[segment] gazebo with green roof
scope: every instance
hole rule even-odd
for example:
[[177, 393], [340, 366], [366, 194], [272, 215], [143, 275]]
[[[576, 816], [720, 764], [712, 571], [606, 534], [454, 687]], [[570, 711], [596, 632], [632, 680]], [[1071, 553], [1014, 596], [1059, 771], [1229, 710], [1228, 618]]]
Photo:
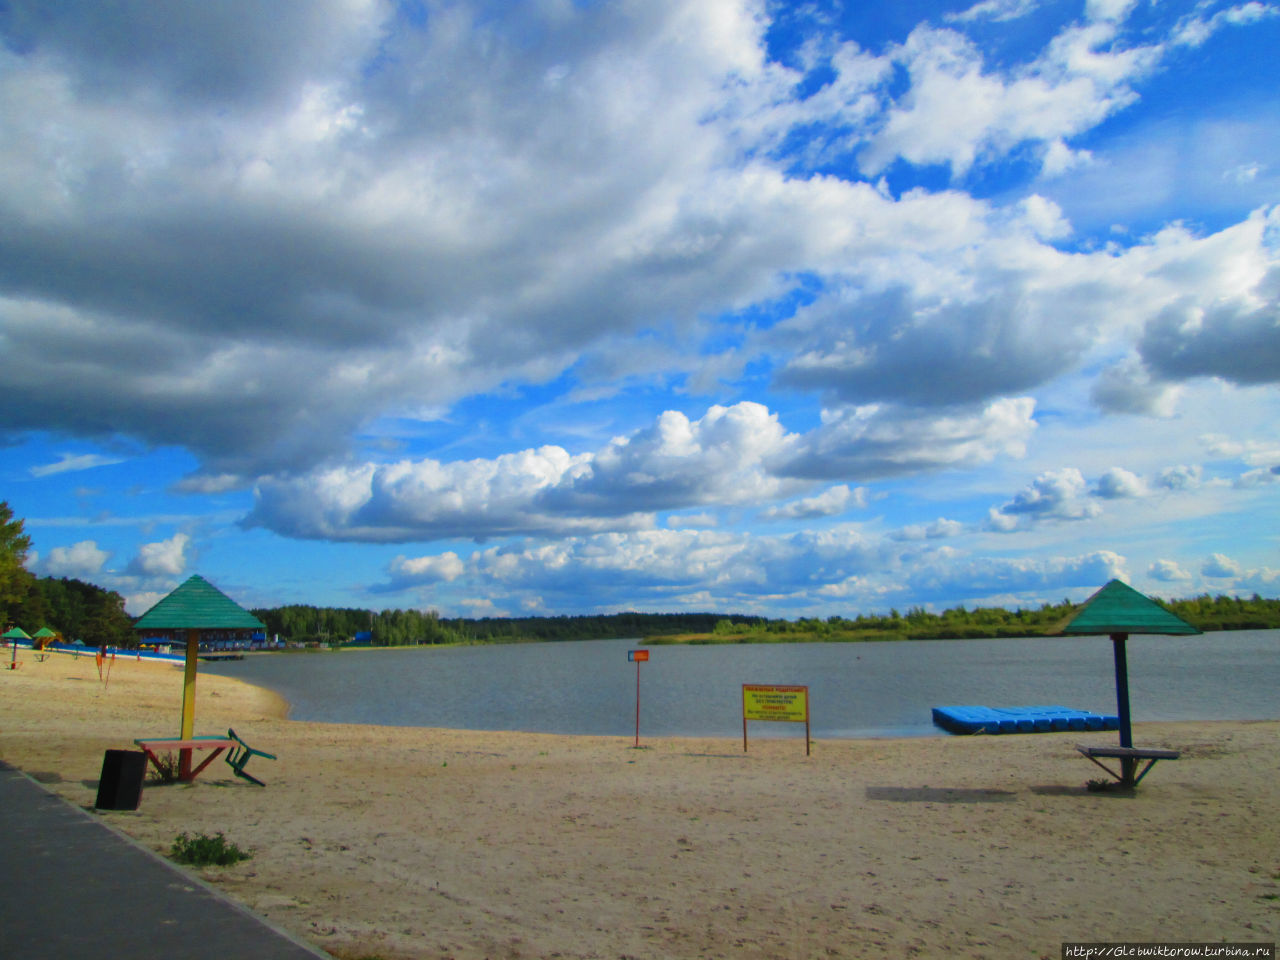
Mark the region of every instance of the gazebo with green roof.
[[1119, 726], [1120, 749], [1080, 748], [1085, 755], [1096, 762], [1096, 756], [1113, 756], [1121, 759], [1122, 773], [1119, 779], [1127, 787], [1134, 787], [1142, 775], [1135, 776], [1138, 760], [1149, 759], [1147, 770], [1156, 759], [1177, 758], [1174, 751], [1140, 750], [1133, 749], [1129, 700], [1126, 643], [1129, 634], [1166, 635], [1199, 635], [1200, 630], [1118, 579], [1113, 579], [1089, 598], [1058, 633], [1066, 635], [1109, 635], [1113, 645]]
[[[194, 735], [195, 690], [200, 632], [204, 630], [266, 630], [263, 623], [201, 577], [195, 574], [141, 616], [134, 626], [138, 631], [186, 631], [187, 636], [180, 738], [186, 740]], [[189, 769], [190, 750], [182, 752], [181, 764]]]

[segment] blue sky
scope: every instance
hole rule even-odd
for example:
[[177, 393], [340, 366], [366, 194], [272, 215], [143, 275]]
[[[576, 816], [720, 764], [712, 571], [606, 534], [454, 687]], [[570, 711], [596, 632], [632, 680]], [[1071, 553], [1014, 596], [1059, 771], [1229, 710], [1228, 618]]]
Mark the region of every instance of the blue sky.
[[135, 615], [194, 572], [246, 603], [434, 608], [451, 617], [713, 609], [787, 617], [1080, 599], [1115, 575], [1154, 595], [1280, 593], [1280, 5], [1112, 0], [777, 4], [738, 0], [490, 3], [351, 0], [100, 5], [7, 0], [0, 8], [0, 342], [6, 378], [0, 420], [0, 490], [33, 537], [32, 572], [86, 579], [122, 592]]

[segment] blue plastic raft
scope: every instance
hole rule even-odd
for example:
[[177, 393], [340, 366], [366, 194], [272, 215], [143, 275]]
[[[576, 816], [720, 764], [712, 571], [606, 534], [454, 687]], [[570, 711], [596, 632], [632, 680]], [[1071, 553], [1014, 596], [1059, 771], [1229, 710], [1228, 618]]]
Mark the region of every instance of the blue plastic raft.
[[991, 734], [1030, 733], [1063, 731], [1106, 730], [1118, 730], [1118, 717], [1097, 714], [1055, 705], [994, 708], [986, 706], [964, 705], [932, 707], [933, 723], [951, 733], [966, 734], [984, 733]]

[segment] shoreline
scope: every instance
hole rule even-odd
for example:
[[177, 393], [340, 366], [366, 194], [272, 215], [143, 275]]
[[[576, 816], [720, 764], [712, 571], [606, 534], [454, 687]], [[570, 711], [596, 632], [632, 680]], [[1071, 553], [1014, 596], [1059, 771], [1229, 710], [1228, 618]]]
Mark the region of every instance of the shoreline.
[[[1280, 793], [1280, 721], [1138, 723], [1136, 742], [1182, 750], [1182, 760], [1160, 762], [1134, 794], [1090, 793], [1085, 782], [1101, 773], [1073, 750], [1076, 740], [1110, 742], [1115, 733], [815, 740], [809, 759], [794, 737], [754, 739], [745, 755], [740, 739], [684, 737], [630, 738], [288, 721], [283, 697], [239, 680], [201, 673], [197, 685], [197, 733], [234, 729], [278, 761], [254, 758], [248, 769], [268, 785], [256, 788], [216, 762], [195, 783], [145, 787], [139, 810], [98, 815], [159, 853], [181, 832], [223, 833], [255, 856], [235, 867], [202, 869], [198, 874], [256, 912], [342, 959], [688, 957], [1057, 956], [1062, 941], [1271, 941], [1280, 925], [1280, 834], [1274, 814]], [[183, 676], [170, 665], [119, 661], [104, 685], [91, 658], [53, 658], [0, 676], [0, 756], [73, 804], [92, 806], [104, 749], [131, 747], [133, 737], [161, 733], [178, 722]]]

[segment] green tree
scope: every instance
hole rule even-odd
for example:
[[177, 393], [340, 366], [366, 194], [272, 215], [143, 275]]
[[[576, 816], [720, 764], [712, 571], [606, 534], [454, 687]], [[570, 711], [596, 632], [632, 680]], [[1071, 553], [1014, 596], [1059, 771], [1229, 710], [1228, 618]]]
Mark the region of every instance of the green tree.
[[90, 646], [135, 646], [136, 642], [131, 620], [124, 610], [125, 601], [121, 595], [113, 591], [104, 591], [92, 602], [83, 625], [83, 641]]
[[24, 532], [24, 525], [22, 519], [15, 519], [7, 501], [0, 501], [0, 620], [7, 619], [13, 610], [23, 602], [29, 592], [34, 578], [25, 568], [25, 562], [31, 539]]

